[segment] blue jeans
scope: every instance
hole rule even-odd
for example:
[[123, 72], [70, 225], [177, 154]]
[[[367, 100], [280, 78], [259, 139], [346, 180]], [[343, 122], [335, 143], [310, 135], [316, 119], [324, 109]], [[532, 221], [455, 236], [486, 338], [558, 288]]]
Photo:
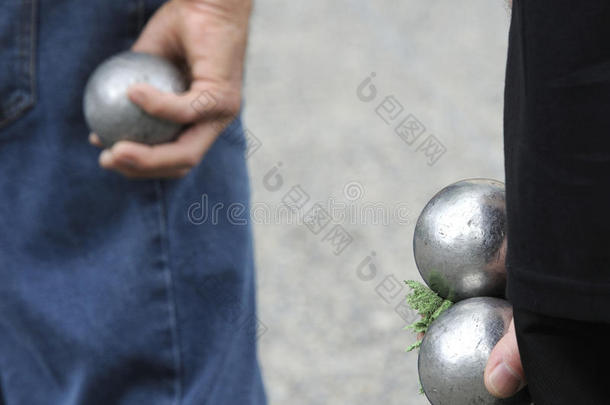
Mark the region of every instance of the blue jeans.
[[191, 208], [205, 196], [209, 205], [249, 204], [249, 184], [244, 156], [245, 140], [239, 119], [220, 136], [201, 164], [184, 179], [172, 181], [132, 181], [97, 167], [98, 150], [89, 145], [81, 106], [83, 89], [90, 73], [104, 59], [131, 46], [145, 22], [162, 2], [157, 0], [1, 0], [0, 21], [0, 405], [79, 404], [180, 405], [265, 404], [265, 396], [256, 354], [257, 319], [255, 315], [255, 281], [250, 225], [245, 212], [241, 221], [219, 215], [213, 222], [190, 219]]

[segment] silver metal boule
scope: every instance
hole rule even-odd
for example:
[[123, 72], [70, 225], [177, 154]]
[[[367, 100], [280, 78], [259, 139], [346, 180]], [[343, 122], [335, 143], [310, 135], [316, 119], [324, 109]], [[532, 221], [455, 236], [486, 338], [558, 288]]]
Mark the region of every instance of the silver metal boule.
[[420, 215], [416, 224], [413, 243], [415, 261], [422, 277], [431, 289], [443, 297], [454, 301], [477, 296], [490, 296], [503, 297], [506, 283], [505, 255], [506, 249], [506, 232], [505, 189], [503, 183], [489, 179], [471, 179], [458, 182], [448, 186], [436, 194], [425, 207]]
[[492, 349], [508, 329], [512, 316], [512, 308], [509, 302], [498, 298], [478, 297], [464, 300], [452, 306], [431, 324], [424, 337], [419, 351], [418, 366], [420, 380], [426, 396], [432, 405], [531, 405], [531, 400], [527, 391], [523, 390], [514, 397], [503, 400], [498, 399], [489, 394], [484, 385], [484, 371]]
[[184, 92], [187, 88], [187, 82], [181, 71], [170, 62], [158, 56], [128, 51], [113, 56], [101, 64], [90, 77], [86, 86], [83, 103], [85, 118], [90, 129], [99, 136], [104, 146], [108, 147], [120, 140], [127, 140], [149, 144], [157, 144], [171, 141], [181, 131], [182, 125], [149, 115], [129, 100], [127, 96], [127, 90], [130, 85], [137, 83], [147, 83], [162, 91], [178, 93]]

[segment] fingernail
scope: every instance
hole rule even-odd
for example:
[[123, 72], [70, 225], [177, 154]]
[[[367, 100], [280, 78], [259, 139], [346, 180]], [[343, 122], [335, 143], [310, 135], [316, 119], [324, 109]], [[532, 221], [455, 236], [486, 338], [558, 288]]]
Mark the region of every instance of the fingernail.
[[101, 166], [109, 166], [112, 162], [113, 158], [112, 153], [110, 150], [105, 150], [101, 153], [99, 161]]
[[136, 166], [136, 162], [133, 160], [128, 158], [122, 157], [118, 158], [117, 159], [117, 163], [131, 168], [135, 168]]
[[505, 397], [511, 396], [519, 391], [522, 387], [522, 381], [519, 375], [512, 370], [505, 362], [500, 362], [491, 373], [489, 377], [489, 382], [491, 385], [493, 390], [499, 395]]

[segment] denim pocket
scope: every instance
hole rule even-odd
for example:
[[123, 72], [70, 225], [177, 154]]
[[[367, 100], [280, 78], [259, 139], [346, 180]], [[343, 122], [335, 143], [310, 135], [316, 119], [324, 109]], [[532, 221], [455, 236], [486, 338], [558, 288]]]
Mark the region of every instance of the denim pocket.
[[35, 70], [36, 16], [37, 0], [4, 0], [0, 14], [0, 128], [15, 120], [35, 104]]

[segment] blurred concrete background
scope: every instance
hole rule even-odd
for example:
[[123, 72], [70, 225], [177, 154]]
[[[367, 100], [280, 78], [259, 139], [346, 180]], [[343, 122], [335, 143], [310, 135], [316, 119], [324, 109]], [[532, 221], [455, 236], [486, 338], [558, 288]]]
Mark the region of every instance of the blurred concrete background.
[[[503, 180], [502, 133], [502, 101], [509, 15], [503, 0], [375, 0], [311, 0], [307, 1], [257, 0], [252, 24], [247, 73], [245, 123], [254, 146], [250, 160], [254, 205], [273, 212], [283, 212], [282, 201], [290, 200], [296, 217], [254, 218], [259, 291], [259, 317], [265, 328], [260, 339], [260, 354], [271, 405], [428, 404], [418, 393], [417, 354], [404, 352], [415, 337], [403, 328], [414, 316], [400, 307], [407, 292], [401, 281], [419, 278], [411, 248], [413, 229], [417, 215], [432, 195], [446, 185], [463, 178], [488, 177]], [[308, 227], [301, 222], [317, 201], [330, 211], [327, 218]], [[359, 86], [374, 73], [372, 81]]]

